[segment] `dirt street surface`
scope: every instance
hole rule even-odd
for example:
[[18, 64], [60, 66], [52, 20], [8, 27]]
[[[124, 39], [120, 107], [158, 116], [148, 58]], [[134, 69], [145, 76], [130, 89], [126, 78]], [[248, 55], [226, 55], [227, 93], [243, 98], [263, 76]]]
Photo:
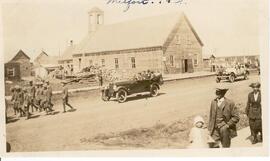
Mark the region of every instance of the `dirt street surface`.
[[12, 111], [8, 111], [8, 115], [11, 120], [7, 125], [7, 140], [11, 146], [11, 151], [15, 152], [28, 151], [56, 151], [104, 149], [143, 149], [176, 148], [185, 148], [188, 144], [188, 135], [195, 115], [203, 115], [206, 120], [211, 101], [215, 96], [215, 87], [222, 85], [230, 88], [226, 96], [235, 101], [240, 110], [241, 116], [241, 120], [238, 129], [247, 126], [246, 116], [243, 113], [247, 99], [247, 95], [251, 90], [248, 84], [259, 80], [258, 75], [251, 75], [248, 80], [238, 81], [233, 83], [225, 82], [217, 84], [214, 77], [194, 79], [166, 82], [161, 88], [159, 96], [151, 98], [146, 96], [142, 96], [128, 99], [126, 103], [119, 103], [115, 101], [103, 102], [98, 91], [92, 91], [81, 93], [75, 93], [71, 94], [70, 102], [77, 110], [72, 112], [62, 113], [62, 105], [60, 101], [55, 102], [55, 108], [57, 112], [53, 115], [47, 115], [44, 113], [35, 112], [33, 118], [29, 120], [14, 117]]

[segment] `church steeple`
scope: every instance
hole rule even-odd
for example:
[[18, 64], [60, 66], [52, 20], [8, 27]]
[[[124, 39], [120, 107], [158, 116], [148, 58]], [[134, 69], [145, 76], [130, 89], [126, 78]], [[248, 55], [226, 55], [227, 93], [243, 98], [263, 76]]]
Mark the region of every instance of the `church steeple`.
[[88, 32], [91, 33], [96, 31], [96, 29], [97, 31], [99, 27], [104, 24], [104, 12], [98, 8], [96, 7], [93, 8], [88, 12], [89, 16], [89, 27]]

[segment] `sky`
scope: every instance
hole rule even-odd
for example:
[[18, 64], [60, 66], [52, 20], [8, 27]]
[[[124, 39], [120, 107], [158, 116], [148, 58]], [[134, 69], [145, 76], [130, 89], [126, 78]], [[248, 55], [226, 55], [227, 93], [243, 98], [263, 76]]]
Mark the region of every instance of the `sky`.
[[50, 55], [55, 56], [61, 55], [67, 46], [70, 40], [73, 40], [74, 44], [79, 43], [82, 38], [88, 33], [88, 11], [93, 7], [97, 7], [104, 11], [105, 25], [133, 19], [181, 11], [185, 13], [204, 44], [203, 51], [204, 56], [213, 54], [217, 56], [242, 55], [246, 55], [259, 54], [259, 0], [183, 0], [183, 4], [167, 4], [162, 0], [162, 4], [157, 3], [159, 0], [152, 0], [156, 3], [147, 5], [132, 5], [128, 11], [124, 12], [125, 6], [118, 4], [106, 4], [108, 0], [16, 0], [2, 2], [1, 11], [3, 37], [4, 59], [5, 62], [9, 60], [21, 49], [33, 59], [40, 54], [42, 50]]

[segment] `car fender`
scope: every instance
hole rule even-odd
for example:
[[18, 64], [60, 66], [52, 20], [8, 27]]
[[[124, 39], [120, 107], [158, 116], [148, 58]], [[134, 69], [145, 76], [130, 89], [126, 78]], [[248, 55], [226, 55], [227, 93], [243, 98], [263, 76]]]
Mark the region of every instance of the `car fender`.
[[121, 89], [125, 90], [125, 92], [126, 90], [128, 94], [128, 89], [126, 87], [122, 86], [118, 86], [115, 91], [116, 92], [117, 92]]
[[155, 85], [159, 88], [157, 89], [160, 89], [160, 85], [157, 83], [155, 82], [150, 85], [150, 89], [153, 88], [151, 87]]
[[232, 72], [229, 74], [235, 77], [238, 76], [233, 72]]

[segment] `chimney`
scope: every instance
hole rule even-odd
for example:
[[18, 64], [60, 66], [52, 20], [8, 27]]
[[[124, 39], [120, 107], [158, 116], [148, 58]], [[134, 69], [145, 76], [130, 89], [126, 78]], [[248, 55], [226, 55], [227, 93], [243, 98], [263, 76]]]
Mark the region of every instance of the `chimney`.
[[98, 28], [104, 24], [104, 12], [98, 8], [96, 7], [92, 8], [88, 13], [89, 17], [89, 21], [88, 32], [91, 33], [92, 33], [98, 30]]

